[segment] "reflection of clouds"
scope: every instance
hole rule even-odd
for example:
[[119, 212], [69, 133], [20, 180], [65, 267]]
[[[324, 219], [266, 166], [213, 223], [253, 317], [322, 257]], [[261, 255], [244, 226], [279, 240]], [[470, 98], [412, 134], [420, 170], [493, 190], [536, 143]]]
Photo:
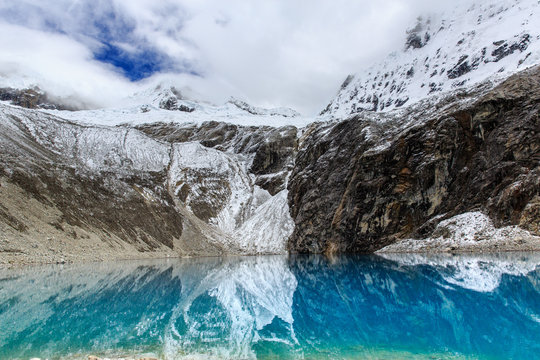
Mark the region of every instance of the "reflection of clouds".
[[433, 255], [419, 254], [382, 253], [378, 256], [409, 266], [428, 265], [436, 269], [444, 279], [448, 283], [464, 288], [480, 292], [492, 292], [498, 287], [504, 274], [519, 276], [525, 276], [540, 266], [540, 254], [536, 253], [509, 253], [466, 255], [454, 256], [450, 254], [431, 254]]
[[[292, 312], [293, 295], [297, 285], [294, 275], [289, 271], [285, 257], [268, 257], [236, 258], [227, 259], [223, 265], [208, 272], [196, 287], [187, 289], [182, 294], [182, 300], [174, 309], [165, 337], [165, 354], [167, 358], [176, 358], [185, 352], [191, 357], [194, 352], [203, 351], [206, 356], [212, 356], [230, 358], [256, 358], [255, 353], [251, 346], [262, 340], [282, 342], [291, 345], [295, 343]], [[279, 318], [284, 326], [279, 327], [277, 336], [270, 339], [263, 334], [263, 329]]]

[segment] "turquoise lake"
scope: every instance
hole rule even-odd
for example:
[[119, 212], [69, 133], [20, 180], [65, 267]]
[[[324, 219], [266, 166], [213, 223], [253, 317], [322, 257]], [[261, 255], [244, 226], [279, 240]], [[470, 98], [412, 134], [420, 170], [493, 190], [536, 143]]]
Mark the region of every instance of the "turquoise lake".
[[150, 356], [162, 359], [473, 359], [540, 359], [540, 254], [458, 255], [395, 255], [378, 256], [274, 256], [155, 260], [76, 265], [39, 266], [0, 270], [0, 359], [85, 359], [90, 355], [113, 358]]

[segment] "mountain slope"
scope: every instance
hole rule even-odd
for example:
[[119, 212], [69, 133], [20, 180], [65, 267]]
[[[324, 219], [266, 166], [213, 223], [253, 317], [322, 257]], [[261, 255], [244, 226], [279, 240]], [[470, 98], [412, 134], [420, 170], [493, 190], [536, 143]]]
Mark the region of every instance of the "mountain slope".
[[[161, 139], [147, 127], [148, 134], [130, 126], [115, 126], [81, 125], [39, 111], [0, 105], [0, 249], [2, 263], [12, 260], [37, 262], [172, 256], [203, 256], [235, 254], [281, 253], [285, 251], [286, 241], [293, 227], [289, 216], [283, 174], [287, 172], [288, 161], [275, 162], [263, 146], [248, 147], [251, 137], [269, 139], [273, 137], [278, 144], [288, 137], [296, 138], [296, 129], [252, 128], [235, 127], [236, 141], [245, 145], [236, 151], [206, 147], [195, 141]], [[257, 185], [257, 176], [254, 172], [277, 179], [272, 194]], [[267, 229], [265, 241], [246, 233], [242, 229], [263, 228]], [[280, 208], [280, 215], [271, 222], [262, 214]], [[262, 171], [261, 163], [269, 165], [268, 172]], [[197, 132], [198, 127], [189, 126], [189, 130]]]
[[[437, 229], [438, 224], [457, 215], [478, 211], [487, 214], [496, 227], [518, 225], [536, 235], [521, 231], [506, 231], [506, 236], [497, 236], [502, 242], [493, 248], [487, 240], [497, 232], [487, 232], [488, 225], [482, 226], [474, 240], [476, 249], [514, 249], [513, 240], [529, 249], [540, 249], [540, 126], [540, 66], [511, 77], [494, 89], [484, 94], [472, 93], [460, 100], [438, 104], [434, 113], [419, 107], [409, 114], [409, 121], [397, 116], [380, 115], [374, 119], [366, 114], [360, 114], [345, 121], [313, 124], [301, 140], [293, 172], [288, 183], [291, 214], [295, 222], [294, 232], [289, 241], [289, 249], [294, 252], [372, 252], [403, 239], [416, 238], [420, 244], [431, 237], [449, 239], [461, 231], [462, 218]], [[408, 250], [433, 251], [453, 251], [460, 248], [459, 242], [453, 243], [451, 250], [443, 240], [442, 247], [412, 246]], [[395, 250], [407, 251], [405, 246]], [[478, 99], [471, 103], [470, 97]], [[469, 223], [476, 223], [469, 217]]]
[[322, 113], [337, 118], [344, 118], [366, 110], [386, 112], [406, 106], [427, 98], [437, 98], [444, 94], [455, 93], [464, 88], [471, 88], [487, 80], [495, 85], [509, 76], [532, 65], [540, 63], [540, 3], [536, 0], [498, 0], [484, 3], [479, 2], [467, 7], [458, 2], [453, 11], [420, 17], [416, 25], [408, 31], [403, 50], [393, 53], [383, 61], [360, 73], [347, 77], [336, 97]]

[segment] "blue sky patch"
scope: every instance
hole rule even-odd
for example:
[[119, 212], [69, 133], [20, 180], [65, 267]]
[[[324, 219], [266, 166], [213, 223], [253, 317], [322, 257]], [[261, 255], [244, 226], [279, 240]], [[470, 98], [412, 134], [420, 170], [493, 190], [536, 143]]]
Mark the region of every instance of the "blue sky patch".
[[[140, 80], [159, 72], [173, 69], [174, 61], [166, 55], [154, 48], [143, 39], [134, 36], [135, 24], [123, 15], [118, 13], [112, 7], [94, 17], [84, 31], [86, 36], [89, 36], [99, 41], [103, 45], [97, 49], [93, 49], [95, 59], [102, 62], [113, 65], [126, 77], [132, 81]], [[136, 51], [128, 51], [114, 44], [117, 43], [123, 43], [128, 44], [133, 47]]]
[[96, 60], [113, 65], [121, 71], [123, 75], [132, 81], [140, 80], [162, 71], [172, 70], [172, 61], [162, 54], [157, 51], [150, 49], [144, 49], [135, 53], [131, 53], [109, 43], [104, 43], [102, 48], [94, 54]]
[[159, 50], [148, 40], [137, 35], [135, 22], [117, 9], [111, 2], [95, 0], [98, 2], [85, 2], [75, 3], [62, 14], [52, 11], [48, 11], [47, 7], [23, 2], [16, 2], [6, 7], [0, 7], [0, 19], [17, 25], [44, 31], [63, 34], [87, 45], [97, 61], [112, 65], [122, 74], [131, 81], [137, 81], [153, 75], [153, 74], [166, 71], [199, 75], [193, 68], [192, 64], [178, 59], [174, 59]]

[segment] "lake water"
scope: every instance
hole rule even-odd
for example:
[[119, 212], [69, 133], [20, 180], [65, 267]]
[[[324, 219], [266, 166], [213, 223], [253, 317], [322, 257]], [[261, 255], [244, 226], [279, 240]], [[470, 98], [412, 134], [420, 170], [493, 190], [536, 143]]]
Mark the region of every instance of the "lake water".
[[90, 354], [104, 357], [151, 356], [167, 359], [194, 358], [271, 359], [275, 358], [334, 359], [350, 358], [383, 359], [540, 359], [540, 254], [501, 254], [486, 256], [436, 256], [406, 255], [322, 257], [318, 256], [293, 256], [243, 257], [121, 262], [106, 264], [45, 266], [0, 270], [0, 359], [59, 358], [86, 358]]

